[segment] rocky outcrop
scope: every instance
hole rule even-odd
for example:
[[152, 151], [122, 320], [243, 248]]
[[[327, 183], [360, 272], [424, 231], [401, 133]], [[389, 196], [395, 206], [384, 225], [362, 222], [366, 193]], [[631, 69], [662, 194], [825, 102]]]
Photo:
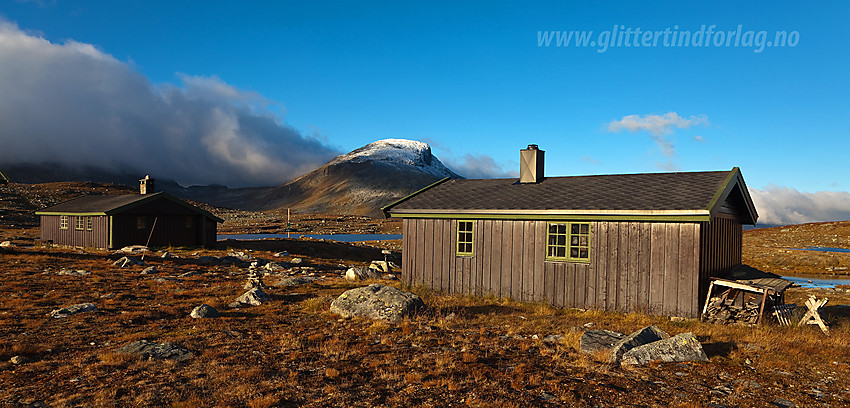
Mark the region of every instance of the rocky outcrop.
[[610, 350], [609, 362], [614, 363], [619, 363], [623, 355], [630, 350], [654, 342], [671, 337], [667, 333], [655, 326], [647, 326], [633, 333], [617, 342]]
[[635, 365], [646, 364], [652, 362], [672, 362], [701, 361], [706, 362], [708, 359], [700, 343], [692, 333], [683, 333], [678, 335], [636, 347], [624, 353], [621, 360], [621, 364], [628, 365]]
[[347, 270], [345, 275], [345, 279], [351, 281], [357, 281], [371, 279], [380, 279], [380, 274], [377, 270], [369, 268], [359, 267], [352, 267]]
[[150, 342], [146, 340], [140, 340], [124, 346], [116, 350], [116, 352], [138, 355], [147, 359], [169, 359], [178, 361], [182, 361], [192, 357], [194, 355], [190, 351], [174, 343], [169, 342], [159, 343]]
[[67, 307], [54, 310], [49, 315], [54, 318], [63, 318], [80, 313], [98, 311], [98, 308], [92, 303], [84, 303], [72, 305]]
[[330, 311], [346, 317], [361, 317], [392, 322], [400, 321], [403, 317], [425, 308], [424, 302], [415, 294], [403, 291], [394, 287], [377, 284], [348, 290], [331, 303]]

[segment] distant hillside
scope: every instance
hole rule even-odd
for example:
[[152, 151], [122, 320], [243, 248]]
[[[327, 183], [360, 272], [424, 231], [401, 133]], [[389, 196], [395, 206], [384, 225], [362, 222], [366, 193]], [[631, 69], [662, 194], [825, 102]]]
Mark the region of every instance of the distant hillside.
[[346, 154], [337, 157], [318, 169], [283, 185], [259, 192], [256, 198], [252, 200], [257, 209], [296, 208], [313, 212], [332, 213], [343, 213], [375, 216], [380, 215], [380, 208], [392, 202], [445, 177], [463, 178], [447, 168], [434, 156], [426, 143], [400, 139], [387, 139], [374, 142]]

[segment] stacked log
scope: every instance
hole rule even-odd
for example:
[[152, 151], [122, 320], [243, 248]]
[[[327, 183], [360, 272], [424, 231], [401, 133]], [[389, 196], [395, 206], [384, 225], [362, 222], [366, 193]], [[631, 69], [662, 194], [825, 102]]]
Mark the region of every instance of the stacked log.
[[705, 321], [712, 323], [721, 324], [752, 326], [757, 325], [759, 318], [760, 304], [752, 301], [747, 301], [741, 306], [735, 305], [735, 299], [728, 299], [721, 296], [711, 298], [705, 315]]

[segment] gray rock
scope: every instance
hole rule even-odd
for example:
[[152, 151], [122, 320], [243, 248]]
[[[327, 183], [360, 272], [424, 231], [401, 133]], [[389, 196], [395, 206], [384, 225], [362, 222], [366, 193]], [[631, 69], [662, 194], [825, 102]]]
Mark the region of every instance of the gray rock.
[[618, 363], [624, 354], [630, 350], [640, 346], [671, 337], [667, 333], [655, 326], [647, 326], [630, 334], [630, 335], [617, 342], [611, 349], [609, 359], [609, 363]]
[[92, 273], [90, 271], [84, 270], [63, 269], [58, 272], [57, 271], [57, 275], [72, 276], [84, 276], [89, 275]]
[[288, 262], [293, 265], [299, 265], [303, 263], [303, 259], [298, 257], [294, 258]]
[[197, 260], [198, 263], [202, 265], [216, 265], [221, 263], [220, 259], [218, 257], [212, 256], [200, 256]]
[[373, 260], [368, 268], [376, 270], [380, 273], [388, 273], [392, 272], [391, 268], [388, 262], [379, 260]]
[[150, 266], [141, 271], [140, 274], [145, 275], [155, 274], [159, 272], [157, 268], [154, 266]]
[[394, 287], [377, 284], [370, 285], [346, 291], [331, 303], [330, 311], [346, 317], [361, 317], [392, 322], [400, 321], [403, 317], [425, 307], [424, 303], [419, 296], [412, 293], [402, 291]]
[[188, 277], [195, 276], [200, 274], [200, 272], [196, 270], [192, 270], [194, 271], [189, 271], [178, 275], [178, 277]]
[[73, 305], [63, 308], [53, 310], [50, 314], [51, 317], [56, 318], [63, 318], [80, 313], [87, 312], [91, 312], [98, 311], [98, 308], [92, 303], [82, 303]]
[[373, 269], [361, 267], [352, 267], [347, 270], [345, 275], [345, 279], [351, 281], [355, 281], [371, 279], [376, 279], [380, 278], [380, 274]]
[[10, 241], [2, 241], [4, 242], [0, 242], [0, 247], [7, 248], [14, 247], [14, 244]]
[[248, 261], [251, 259], [251, 255], [245, 253], [240, 251], [241, 252], [231, 252], [227, 254], [227, 256], [236, 258], [242, 261]]
[[182, 361], [192, 357], [194, 355], [190, 351], [176, 344], [170, 342], [158, 343], [150, 342], [146, 340], [141, 340], [129, 344], [117, 349], [116, 352], [138, 355], [147, 359], [169, 359], [178, 361]]
[[616, 343], [626, 337], [626, 335], [621, 333], [607, 330], [586, 330], [582, 335], [580, 339], [580, 352], [591, 354], [598, 351], [611, 349]]
[[678, 335], [633, 348], [622, 355], [621, 364], [640, 365], [655, 361], [666, 362], [674, 362], [697, 361], [707, 362], [708, 359], [700, 343], [692, 333], [683, 333]]
[[264, 292], [261, 288], [256, 287], [249, 290], [239, 297], [232, 303], [227, 306], [232, 308], [237, 307], [258, 306], [270, 300], [270, 296]]
[[141, 245], [134, 245], [130, 246], [127, 246], [122, 248], [117, 251], [119, 253], [133, 253], [146, 252], [149, 250], [148, 247]]
[[397, 275], [389, 273], [387, 274], [383, 274], [381, 277], [381, 279], [388, 280], [398, 280], [398, 279]]
[[196, 307], [191, 311], [190, 316], [193, 318], [212, 318], [219, 317], [219, 313], [215, 308], [211, 306], [206, 304], [201, 305]]
[[120, 268], [125, 268], [136, 265], [146, 265], [143, 261], [133, 257], [124, 256], [111, 264]]
[[24, 364], [29, 362], [30, 360], [27, 356], [16, 355], [10, 359], [10, 362], [16, 365]]
[[556, 343], [561, 341], [564, 337], [563, 335], [547, 335], [543, 337], [542, 341], [545, 343]]
[[297, 286], [313, 282], [316, 279], [308, 277], [285, 277], [273, 285], [277, 287], [284, 286], [290, 287]]
[[266, 270], [272, 272], [274, 272], [286, 269], [287, 268], [278, 263], [274, 262], [268, 262], [261, 268]]
[[781, 398], [776, 397], [772, 403], [777, 406], [785, 408], [796, 408], [796, 404], [794, 402]]

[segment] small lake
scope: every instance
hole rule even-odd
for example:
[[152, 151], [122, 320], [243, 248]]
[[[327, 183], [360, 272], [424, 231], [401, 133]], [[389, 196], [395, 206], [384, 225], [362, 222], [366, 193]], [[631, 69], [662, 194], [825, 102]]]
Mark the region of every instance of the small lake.
[[811, 251], [830, 252], [846, 253], [850, 253], [850, 249], [844, 248], [823, 247], [817, 246], [810, 246], [802, 248], [787, 248], [793, 250], [807, 250]]
[[288, 234], [285, 233], [281, 234], [234, 234], [218, 235], [217, 238], [219, 241], [228, 239], [241, 240], [277, 239], [284, 238], [297, 239], [302, 237], [306, 238], [321, 239], [342, 242], [351, 242], [374, 241], [393, 240], [402, 239], [402, 234], [308, 234], [294, 233]]
[[800, 277], [782, 276], [782, 278], [793, 282], [801, 287], [810, 288], [833, 288], [837, 285], [842, 284], [846, 285], [850, 284], [850, 277], [836, 278], [808, 277]]

